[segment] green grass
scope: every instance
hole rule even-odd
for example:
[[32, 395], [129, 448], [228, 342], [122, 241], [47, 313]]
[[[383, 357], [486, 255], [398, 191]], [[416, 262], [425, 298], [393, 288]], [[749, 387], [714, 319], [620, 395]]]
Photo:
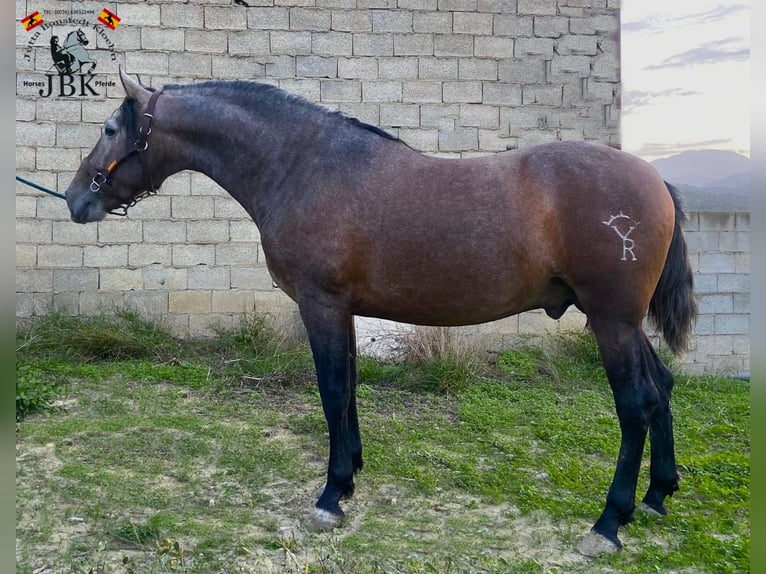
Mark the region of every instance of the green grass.
[[[326, 473], [327, 432], [306, 344], [281, 338], [267, 320], [246, 318], [241, 328], [205, 342], [180, 342], [134, 315], [85, 319], [51, 316], [17, 334], [17, 572], [27, 573], [44, 566], [71, 572], [343, 572], [347, 573], [398, 572], [656, 572], [741, 572], [749, 570], [749, 384], [739, 380], [678, 375], [673, 404], [681, 489], [668, 503], [670, 514], [660, 520], [637, 513], [635, 521], [621, 529], [624, 552], [587, 560], [573, 550], [602, 509], [619, 447], [619, 431], [612, 401], [592, 338], [586, 334], [564, 335], [539, 346], [524, 344], [502, 352], [491, 366], [439, 342], [440, 351], [402, 363], [387, 363], [361, 357], [358, 395], [365, 461], [354, 498], [344, 503], [349, 521], [333, 533], [314, 532], [304, 522]], [[648, 484], [648, 446], [638, 488], [641, 495]]]

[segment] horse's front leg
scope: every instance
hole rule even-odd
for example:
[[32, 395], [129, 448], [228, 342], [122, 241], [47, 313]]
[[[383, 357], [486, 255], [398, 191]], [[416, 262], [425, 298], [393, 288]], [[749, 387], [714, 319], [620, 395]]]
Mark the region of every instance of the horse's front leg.
[[341, 524], [344, 514], [339, 503], [342, 498], [352, 496], [354, 489], [353, 474], [356, 469], [353, 458], [361, 456], [361, 444], [356, 444], [358, 437], [353, 437], [356, 420], [349, 422], [349, 413], [355, 419], [356, 411], [348, 412], [352, 399], [352, 357], [350, 350], [349, 326], [353, 324], [349, 313], [340, 306], [327, 305], [311, 299], [298, 304], [308, 334], [314, 359], [322, 404], [329, 432], [330, 447], [326, 486], [318, 501], [310, 521], [322, 529], [331, 529]]

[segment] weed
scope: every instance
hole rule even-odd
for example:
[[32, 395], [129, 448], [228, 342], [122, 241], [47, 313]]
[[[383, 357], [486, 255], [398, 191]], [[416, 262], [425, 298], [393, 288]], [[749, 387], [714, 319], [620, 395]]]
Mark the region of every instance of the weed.
[[22, 364], [16, 363], [16, 420], [19, 421], [25, 418], [29, 414], [49, 409], [51, 404], [59, 392], [59, 385], [46, 373], [41, 369], [28, 364]]

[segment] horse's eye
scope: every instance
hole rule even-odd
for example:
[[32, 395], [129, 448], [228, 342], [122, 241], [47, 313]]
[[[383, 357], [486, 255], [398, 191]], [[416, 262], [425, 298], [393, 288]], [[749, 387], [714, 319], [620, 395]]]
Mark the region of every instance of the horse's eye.
[[114, 127], [109, 125], [105, 125], [104, 130], [104, 134], [109, 137], [114, 136], [117, 132], [117, 131]]

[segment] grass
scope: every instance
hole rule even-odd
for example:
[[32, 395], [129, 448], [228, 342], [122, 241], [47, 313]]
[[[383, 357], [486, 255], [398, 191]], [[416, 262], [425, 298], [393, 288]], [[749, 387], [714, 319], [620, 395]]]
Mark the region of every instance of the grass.
[[[371, 573], [376, 572], [656, 572], [741, 572], [749, 570], [749, 383], [728, 378], [677, 376], [674, 412], [681, 489], [668, 503], [670, 515], [658, 520], [641, 514], [621, 531], [624, 552], [587, 560], [573, 550], [601, 511], [619, 447], [619, 432], [613, 404], [593, 340], [586, 334], [570, 334], [541, 345], [521, 344], [500, 354], [491, 364], [444, 332], [425, 334], [405, 363], [360, 358], [359, 408], [366, 463], [354, 498], [344, 503], [348, 523], [331, 534], [312, 531], [304, 522], [326, 473], [327, 436], [309, 352], [302, 342], [280, 336], [268, 319], [247, 317], [241, 328], [205, 342], [180, 342], [133, 314], [88, 319], [47, 316], [17, 334], [17, 572], [60, 571], [104, 573], [315, 572]], [[641, 494], [648, 485], [647, 451], [638, 487]]]

